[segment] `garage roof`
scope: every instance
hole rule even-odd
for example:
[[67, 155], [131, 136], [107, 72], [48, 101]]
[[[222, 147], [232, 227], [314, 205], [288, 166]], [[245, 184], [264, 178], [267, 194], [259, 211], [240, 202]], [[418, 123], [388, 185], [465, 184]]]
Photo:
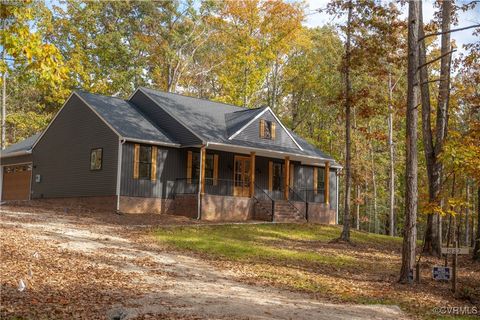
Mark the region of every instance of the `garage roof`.
[[41, 133], [37, 133], [15, 144], [9, 146], [5, 149], [0, 152], [1, 155], [0, 158], [4, 158], [9, 157], [21, 155], [30, 153], [33, 146], [39, 137], [40, 137]]

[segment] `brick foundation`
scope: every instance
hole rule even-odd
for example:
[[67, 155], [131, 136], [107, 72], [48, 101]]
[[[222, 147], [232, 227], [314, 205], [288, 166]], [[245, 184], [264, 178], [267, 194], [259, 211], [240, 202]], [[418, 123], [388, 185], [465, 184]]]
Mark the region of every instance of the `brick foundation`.
[[149, 198], [143, 197], [134, 197], [120, 196], [120, 209], [119, 211], [123, 213], [138, 214], [152, 213], [155, 214], [175, 214], [174, 199]]
[[327, 208], [327, 206], [323, 203], [315, 203], [309, 202], [308, 205], [308, 222], [318, 223], [323, 224], [335, 224], [336, 213], [335, 210]]
[[193, 218], [197, 218], [198, 213], [197, 210], [198, 205], [197, 196], [196, 194], [184, 194], [182, 195], [176, 195], [175, 198], [175, 202], [174, 207], [173, 214]]
[[251, 198], [241, 197], [222, 196], [212, 195], [205, 195], [202, 196], [202, 207], [201, 214], [202, 220], [217, 221], [245, 221], [251, 219], [253, 216], [253, 202]]

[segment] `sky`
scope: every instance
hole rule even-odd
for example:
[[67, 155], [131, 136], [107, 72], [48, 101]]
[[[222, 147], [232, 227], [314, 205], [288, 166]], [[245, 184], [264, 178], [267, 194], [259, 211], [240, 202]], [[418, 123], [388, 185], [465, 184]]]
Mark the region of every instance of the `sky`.
[[[314, 13], [316, 9], [320, 8], [324, 9], [330, 0], [307, 0], [306, 2], [309, 8], [306, 10], [311, 14], [307, 15], [307, 19], [304, 24], [307, 26], [312, 27], [321, 26], [325, 24], [339, 22], [337, 21], [332, 21], [332, 17], [325, 13]], [[475, 9], [465, 12], [459, 12], [459, 24], [451, 28], [459, 28], [480, 23], [480, 4]], [[459, 52], [465, 52], [462, 46], [469, 43], [480, 41], [479, 37], [472, 35], [473, 29], [467, 30], [452, 33], [451, 38], [456, 41]], [[437, 8], [434, 8], [434, 0], [424, 0], [423, 7], [424, 23], [431, 21]], [[402, 10], [406, 18], [408, 6], [405, 6]], [[462, 4], [466, 2], [466, 0], [459, 0], [456, 4]], [[346, 18], [339, 18], [344, 20]]]

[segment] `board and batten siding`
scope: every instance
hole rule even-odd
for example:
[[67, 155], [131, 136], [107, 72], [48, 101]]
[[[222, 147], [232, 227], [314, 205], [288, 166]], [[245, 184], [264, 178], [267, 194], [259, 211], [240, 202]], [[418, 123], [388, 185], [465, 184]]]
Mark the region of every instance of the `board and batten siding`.
[[182, 149], [173, 148], [167, 147], [157, 146], [157, 172], [155, 181], [148, 179], [135, 179], [133, 174], [134, 166], [134, 148], [135, 144], [127, 142], [122, 147], [122, 175], [120, 192], [122, 196], [143, 197], [168, 198], [171, 194], [176, 179], [185, 176], [186, 166], [186, 152]]
[[[172, 196], [173, 189], [176, 179], [185, 179], [187, 176], [187, 157], [188, 151], [196, 152], [200, 152], [200, 148], [187, 148], [157, 147], [157, 176], [155, 182], [148, 179], [136, 179], [133, 177], [134, 163], [134, 148], [135, 144], [127, 142], [122, 146], [122, 168], [121, 191], [121, 196], [168, 198]], [[218, 179], [233, 180], [234, 153], [211, 150], [207, 150], [207, 154], [215, 154], [219, 156], [218, 169]]]
[[[296, 149], [298, 149], [298, 147], [292, 139], [282, 127], [280, 123], [276, 120], [272, 113], [268, 109], [263, 115], [256, 119], [249, 125], [245, 128], [236, 136], [231, 140], [251, 141], [255, 141], [266, 145], [267, 146], [278, 146]], [[276, 131], [274, 140], [260, 138], [260, 119], [275, 123]]]
[[[111, 196], [116, 194], [117, 158], [119, 138], [85, 103], [74, 94], [70, 98], [33, 149], [33, 165], [32, 198], [80, 197], [85, 196]], [[93, 148], [103, 148], [102, 170], [90, 171], [90, 155]], [[36, 174], [40, 175], [40, 182], [35, 182]]]
[[140, 90], [136, 91], [129, 101], [131, 102], [156, 125], [170, 137], [184, 145], [196, 145], [201, 144], [201, 140], [163, 109], [156, 104], [153, 100]]

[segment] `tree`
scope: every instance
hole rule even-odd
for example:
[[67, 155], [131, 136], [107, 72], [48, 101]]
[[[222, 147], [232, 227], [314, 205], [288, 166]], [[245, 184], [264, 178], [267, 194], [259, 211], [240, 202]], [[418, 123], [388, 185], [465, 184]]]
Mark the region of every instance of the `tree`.
[[[6, 147], [8, 142], [16, 142], [6, 137], [6, 131], [9, 120], [15, 117], [16, 121], [10, 125], [21, 124], [28, 128], [33, 122], [30, 116], [21, 117], [13, 104], [11, 108], [12, 116], [7, 115], [7, 103], [11, 101], [7, 96], [8, 90], [8, 82], [11, 75], [16, 75], [31, 83], [35, 83], [40, 94], [52, 100], [58, 100], [66, 95], [61, 84], [66, 78], [66, 68], [61, 54], [55, 45], [47, 41], [45, 35], [50, 25], [51, 16], [49, 11], [41, 1], [27, 1], [23, 2], [2, 3], [0, 12], [2, 21], [2, 29], [0, 35], [0, 39], [2, 46], [2, 59], [0, 65], [2, 92], [2, 130], [1, 141], [2, 149]], [[34, 132], [21, 133], [18, 138], [23, 138]]]
[[417, 105], [418, 97], [418, 89], [419, 43], [418, 45], [420, 23], [421, 1], [413, 0], [409, 0], [408, 19], [408, 62], [407, 79], [408, 83], [407, 94], [407, 105], [406, 122], [407, 126], [406, 135], [406, 181], [405, 204], [405, 220], [403, 232], [402, 263], [399, 282], [404, 283], [409, 283], [409, 275], [414, 266], [416, 253], [416, 230], [418, 187], [417, 133], [418, 115]]
[[479, 185], [477, 192], [477, 232], [474, 249], [473, 252], [473, 259], [477, 261], [480, 261], [480, 204], [480, 187]]
[[266, 89], [270, 96], [270, 106], [277, 101], [278, 71], [283, 59], [288, 55], [299, 34], [301, 35], [302, 29], [301, 25], [304, 15], [302, 8], [299, 3], [290, 3], [279, 0], [271, 1], [247, 0], [222, 2], [219, 11], [220, 20], [217, 27], [220, 31], [217, 36], [223, 45], [224, 57], [222, 66], [217, 75], [220, 90], [217, 99], [224, 102], [251, 107], [259, 105], [262, 100], [261, 95], [264, 89], [264, 83], [267, 82], [271, 85]]
[[[442, 1], [442, 10], [441, 63], [437, 107], [435, 132], [432, 131], [431, 116], [431, 104], [429, 88], [429, 80], [427, 67], [425, 41], [422, 20], [421, 23], [420, 36], [422, 39], [420, 42], [420, 75], [422, 102], [422, 126], [424, 150], [425, 154], [427, 170], [429, 197], [429, 202], [439, 205], [440, 200], [439, 197], [441, 186], [442, 164], [439, 160], [439, 155], [442, 151], [447, 134], [449, 101], [450, 91], [450, 71], [452, 51], [450, 37], [450, 28], [452, 13], [452, 2], [449, 0]], [[438, 226], [440, 220], [438, 213], [429, 213], [427, 220], [427, 227], [425, 233], [425, 241], [423, 249], [425, 253], [440, 255], [441, 239]]]
[[343, 229], [340, 238], [345, 241], [350, 242], [351, 215], [350, 209], [351, 195], [350, 197], [351, 189], [351, 183], [352, 179], [351, 170], [351, 85], [350, 74], [351, 52], [352, 13], [353, 9], [352, 0], [348, 1], [348, 9], [346, 31], [345, 54], [344, 68], [343, 73], [345, 84], [345, 146], [346, 150], [345, 157], [345, 188], [344, 211]]

